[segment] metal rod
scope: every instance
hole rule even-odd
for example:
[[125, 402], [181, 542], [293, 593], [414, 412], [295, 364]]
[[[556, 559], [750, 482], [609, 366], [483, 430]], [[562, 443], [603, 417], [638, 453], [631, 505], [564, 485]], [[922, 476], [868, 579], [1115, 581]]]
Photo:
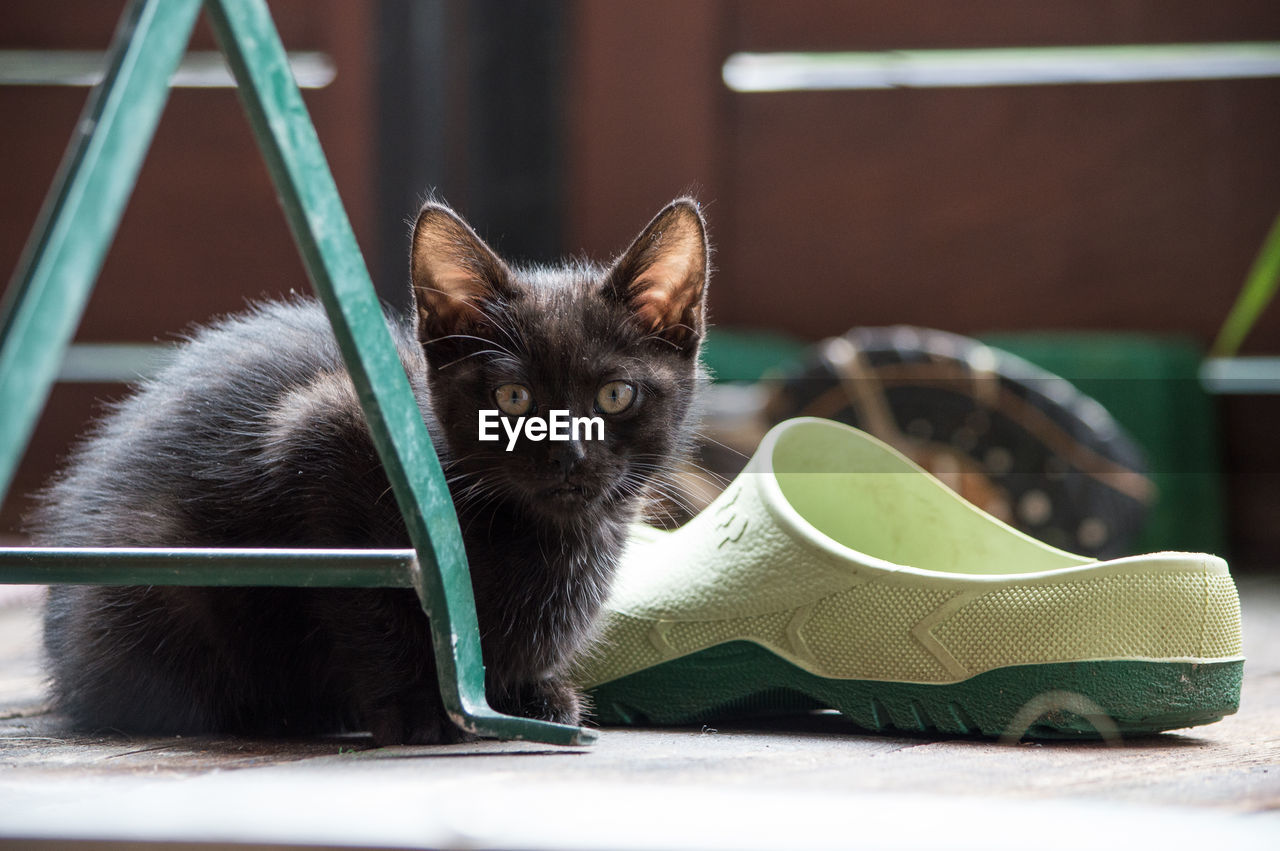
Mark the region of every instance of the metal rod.
[[395, 550], [245, 549], [221, 548], [0, 548], [0, 584], [62, 584], [221, 586], [233, 587], [266, 586], [366, 588], [412, 588], [416, 566], [416, 553], [412, 549]]
[[[89, 87], [99, 84], [105, 77], [108, 62], [106, 52], [90, 50], [46, 50], [0, 49], [0, 86], [56, 86]], [[216, 51], [188, 51], [168, 82], [171, 88], [233, 88], [236, 84], [222, 54]], [[330, 56], [322, 52], [300, 51], [289, 53], [290, 64], [300, 89], [320, 89], [329, 85], [335, 77], [336, 69]]]
[[1200, 381], [1207, 392], [1220, 395], [1280, 395], [1280, 357], [1253, 356], [1228, 358], [1205, 358], [1200, 369]]
[[418, 557], [419, 595], [430, 618], [442, 697], [452, 719], [463, 729], [482, 735], [581, 745], [595, 736], [579, 728], [502, 715], [487, 704], [479, 631], [466, 556], [455, 510], [442, 471], [321, 148], [264, 0], [205, 0], [216, 37], [239, 83], [239, 92], [312, 283], [327, 312]]
[[819, 52], [737, 53], [728, 57], [721, 71], [726, 87], [739, 93], [805, 91], [871, 90], [914, 88], [1090, 84], [1280, 77], [1280, 42], [1243, 42], [1236, 43], [906, 50], [871, 52]]
[[8, 289], [0, 303], [0, 502], [4, 497], [38, 419], [129, 198], [168, 96], [168, 82], [186, 47], [199, 10], [199, 0], [132, 0], [122, 17], [109, 52], [109, 65], [102, 83], [92, 91]]

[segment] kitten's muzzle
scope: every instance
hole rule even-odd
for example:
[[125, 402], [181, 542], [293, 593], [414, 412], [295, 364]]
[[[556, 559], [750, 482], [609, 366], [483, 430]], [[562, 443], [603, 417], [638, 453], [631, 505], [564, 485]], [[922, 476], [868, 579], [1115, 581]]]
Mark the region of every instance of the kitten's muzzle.
[[556, 445], [548, 451], [547, 459], [553, 472], [558, 473], [558, 477], [563, 478], [567, 485], [572, 485], [570, 481], [575, 471], [585, 456], [585, 449], [580, 440], [569, 440]]

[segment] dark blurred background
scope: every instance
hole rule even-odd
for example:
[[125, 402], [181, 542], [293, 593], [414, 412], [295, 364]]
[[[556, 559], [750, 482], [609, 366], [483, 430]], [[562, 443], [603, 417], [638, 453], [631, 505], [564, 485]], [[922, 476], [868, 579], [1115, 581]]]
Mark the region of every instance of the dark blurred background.
[[[507, 257], [538, 261], [579, 253], [604, 260], [619, 250], [663, 203], [689, 190], [703, 200], [717, 248], [710, 311], [721, 329], [762, 330], [803, 343], [859, 325], [914, 324], [968, 334], [1055, 331], [1148, 333], [1203, 349], [1213, 340], [1280, 205], [1280, 78], [1110, 84], [738, 93], [725, 86], [721, 67], [733, 53], [1280, 40], [1280, 8], [1274, 0], [998, 0], [829, 3], [823, 0], [589, 0], [563, 3], [486, 0], [274, 0], [270, 3], [287, 49], [323, 53], [336, 72], [330, 82], [304, 93], [362, 248], [385, 300], [405, 300], [408, 217], [432, 190], [457, 208]], [[260, 296], [307, 289], [307, 280], [232, 89], [178, 87], [173, 94], [77, 337], [81, 342], [151, 342]], [[1229, 550], [1239, 564], [1275, 566], [1280, 560], [1280, 396], [1252, 393], [1212, 397], [1214, 457], [1188, 473], [1221, 475]], [[87, 93], [82, 85], [0, 85], [0, 168], [6, 190], [0, 210], [0, 270], [13, 270]], [[104, 50], [124, 3], [101, 0], [7, 0], [0, 14], [0, 50]], [[0, 533], [15, 534], [25, 502], [102, 399], [120, 396], [120, 384], [69, 383], [57, 387], [0, 518]], [[1280, 308], [1272, 308], [1251, 334], [1245, 353], [1280, 355]], [[203, 24], [191, 48], [214, 49]]]

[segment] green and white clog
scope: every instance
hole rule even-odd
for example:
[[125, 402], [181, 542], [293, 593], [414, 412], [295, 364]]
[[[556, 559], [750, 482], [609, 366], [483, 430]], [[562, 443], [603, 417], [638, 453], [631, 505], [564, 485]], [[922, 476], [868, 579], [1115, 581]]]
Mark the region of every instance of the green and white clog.
[[743, 473], [704, 511], [676, 532], [639, 531], [627, 552], [603, 622], [601, 647], [581, 664], [576, 679], [592, 693], [599, 724], [692, 724], [818, 708], [834, 708], [864, 728], [1020, 737], [1133, 735], [1209, 723], [1237, 710], [1243, 660], [1238, 596], [1225, 561], [1212, 555], [1166, 552], [1099, 562], [1046, 546], [975, 508], [895, 450], [861, 431], [823, 419], [794, 419], [772, 429]]

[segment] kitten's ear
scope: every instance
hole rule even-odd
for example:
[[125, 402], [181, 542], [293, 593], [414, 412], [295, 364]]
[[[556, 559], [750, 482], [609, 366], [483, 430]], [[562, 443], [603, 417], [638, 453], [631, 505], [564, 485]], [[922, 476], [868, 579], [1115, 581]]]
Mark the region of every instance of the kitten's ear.
[[473, 333], [487, 322], [484, 308], [486, 303], [503, 299], [511, 295], [510, 273], [505, 264], [465, 221], [446, 206], [430, 201], [420, 212], [413, 233], [410, 268], [416, 308], [418, 337], [423, 344], [455, 334]]
[[635, 314], [642, 329], [666, 340], [691, 356], [696, 353], [705, 328], [705, 297], [709, 274], [710, 254], [704, 221], [697, 202], [690, 198], [681, 198], [672, 202], [655, 217], [614, 265], [607, 276], [605, 292], [625, 302]]

